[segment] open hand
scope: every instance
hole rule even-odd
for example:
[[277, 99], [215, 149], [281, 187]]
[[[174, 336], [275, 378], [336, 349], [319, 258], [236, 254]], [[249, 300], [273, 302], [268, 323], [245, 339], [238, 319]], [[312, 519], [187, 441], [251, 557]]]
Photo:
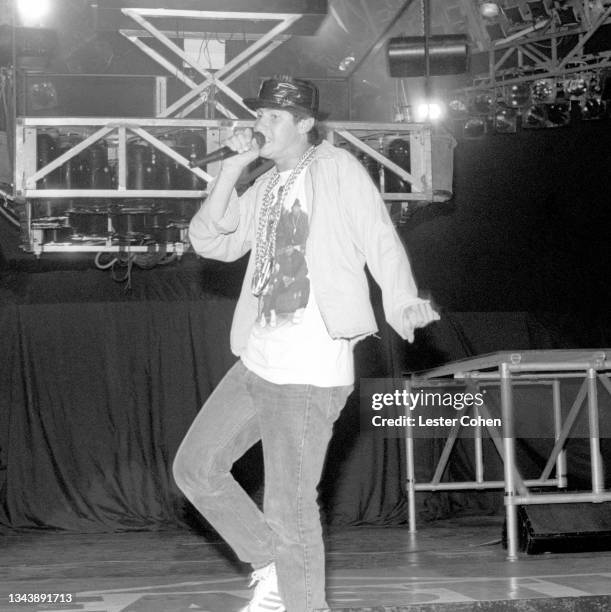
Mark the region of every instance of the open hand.
[[414, 333], [415, 329], [423, 327], [434, 321], [440, 320], [440, 316], [433, 308], [429, 300], [424, 300], [406, 307], [403, 311], [403, 329], [405, 337], [411, 344], [414, 340]]

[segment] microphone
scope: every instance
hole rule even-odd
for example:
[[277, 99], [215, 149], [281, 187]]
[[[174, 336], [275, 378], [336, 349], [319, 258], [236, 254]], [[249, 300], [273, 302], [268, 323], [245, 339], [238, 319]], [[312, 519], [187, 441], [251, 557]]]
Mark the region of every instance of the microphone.
[[[234, 150], [227, 146], [222, 147], [209, 153], [198, 159], [190, 161], [189, 166], [192, 167], [201, 167], [214, 162], [223, 160], [237, 154], [237, 151]], [[253, 133], [253, 137], [260, 149], [265, 143], [265, 136], [260, 132], [255, 131]]]

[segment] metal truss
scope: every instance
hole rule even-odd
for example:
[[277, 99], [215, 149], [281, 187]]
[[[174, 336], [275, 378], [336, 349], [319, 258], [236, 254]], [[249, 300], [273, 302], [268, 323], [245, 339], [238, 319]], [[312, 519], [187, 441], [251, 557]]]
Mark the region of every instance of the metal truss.
[[[432, 481], [416, 485], [414, 462], [414, 427], [406, 427], [408, 512], [410, 532], [416, 531], [415, 491], [504, 488], [507, 532], [507, 556], [510, 561], [517, 558], [519, 539], [517, 513], [519, 505], [544, 504], [598, 503], [611, 500], [611, 490], [605, 489], [604, 466], [600, 448], [600, 422], [599, 385], [611, 396], [611, 364], [609, 349], [594, 350], [570, 349], [572, 350], [524, 351], [519, 353], [499, 352], [450, 363], [431, 370], [416, 373], [404, 381], [405, 389], [441, 388], [462, 382], [469, 391], [476, 392], [484, 385], [494, 384], [500, 387], [500, 428], [496, 426], [487, 405], [488, 399], [478, 409], [485, 422], [474, 431], [476, 480], [462, 483], [442, 483], [441, 479], [460, 429], [461, 418], [450, 431]], [[554, 429], [543, 433], [556, 441], [538, 478], [526, 481], [521, 475], [516, 460], [515, 438], [525, 435], [516, 430], [517, 416], [513, 390], [520, 385], [550, 385]], [[587, 413], [587, 435], [590, 445], [591, 491], [565, 492], [568, 463], [565, 448], [570, 437], [587, 437], [575, 426], [578, 417], [584, 408]], [[485, 480], [481, 442], [484, 426], [487, 430], [504, 465], [504, 477], [502, 481]], [[570, 409], [566, 412], [561, 405], [560, 384], [565, 379], [583, 380]], [[557, 487], [546, 492], [534, 491], [531, 487]], [[549, 478], [555, 467], [556, 478]]]
[[[593, 54], [585, 53], [586, 44], [602, 25], [611, 22], [611, 6], [604, 7], [595, 17], [585, 5], [584, 10], [589, 25], [559, 26], [553, 16], [548, 19], [539, 21], [500, 40], [489, 42], [486, 49], [489, 59], [487, 73], [476, 75], [472, 86], [460, 89], [465, 92], [487, 90], [500, 86], [513, 85], [545, 78], [554, 78], [577, 73], [594, 72], [611, 67], [611, 50]], [[573, 38], [575, 42], [569, 46], [565, 43]]]
[[[180, 242], [159, 246], [118, 244], [110, 237], [92, 244], [44, 243], [42, 232], [34, 225], [45, 222], [45, 218], [33, 218], [32, 202], [38, 200], [72, 202], [79, 198], [85, 208], [99, 204], [101, 199], [116, 204], [125, 199], [142, 199], [151, 203], [161, 198], [166, 199], [166, 206], [172, 209], [172, 203], [187, 199], [201, 200], [207, 196], [207, 190], [163, 189], [134, 189], [129, 186], [128, 142], [135, 140], [144, 141], [159, 153], [168, 157], [208, 183], [218, 170], [219, 163], [210, 164], [206, 171], [189, 165], [191, 161], [164, 141], [163, 135], [184, 131], [201, 131], [209, 151], [220, 147], [235, 127], [252, 127], [252, 120], [192, 120], [164, 118], [144, 119], [55, 117], [37, 118], [18, 118], [17, 125], [15, 180], [15, 195], [25, 204], [23, 213], [25, 249], [39, 255], [45, 252], [146, 252], [164, 247], [167, 252], [182, 253], [188, 246], [186, 236]], [[432, 131], [429, 124], [350, 122], [328, 122], [328, 140], [339, 145], [348, 145], [356, 152], [366, 154], [376, 162], [380, 170], [380, 188], [382, 197], [390, 207], [393, 202], [400, 202], [402, 210], [410, 203], [442, 202], [448, 199], [448, 194], [437, 194], [433, 188]], [[43, 180], [94, 145], [104, 141], [113, 152], [116, 189], [102, 189], [43, 187]], [[53, 132], [76, 132], [82, 133], [82, 140], [45, 165], [39, 167], [37, 146], [39, 134]], [[409, 143], [410, 165], [408, 169], [401, 167], [386, 156], [380, 147], [372, 146], [393, 138], [401, 138]], [[384, 183], [384, 168], [393, 173], [412, 187], [410, 192], [387, 192]]]
[[[19, 118], [17, 124], [17, 142], [16, 195], [25, 198], [139, 198], [144, 197], [167, 198], [203, 198], [206, 191], [166, 190], [134, 190], [127, 187], [128, 160], [127, 155], [127, 140], [135, 135], [200, 178], [209, 182], [214, 176], [197, 167], [190, 167], [190, 161], [155, 135], [158, 131], [199, 129], [207, 131], [207, 141], [210, 148], [218, 147], [234, 127], [252, 127], [252, 121], [196, 120], [162, 119], [60, 118]], [[427, 124], [375, 123], [367, 122], [327, 122], [329, 141], [336, 142], [341, 139], [367, 155], [411, 185], [412, 193], [382, 193], [384, 200], [411, 200], [434, 201], [431, 152], [431, 127]], [[117, 189], [39, 189], [37, 183], [97, 142], [112, 139], [117, 150]], [[43, 167], [37, 168], [37, 135], [42, 130], [84, 128], [92, 133]], [[409, 139], [411, 166], [409, 171], [395, 163], [369, 144], [372, 135], [378, 137], [382, 134], [386, 137], [403, 137]], [[211, 166], [212, 174], [216, 166]]]
[[[210, 99], [221, 114], [228, 119], [239, 119], [235, 114], [212, 95], [213, 89], [223, 93], [249, 115], [255, 114], [243, 104], [242, 97], [231, 88], [229, 84], [268, 55], [289, 37], [284, 33], [303, 15], [296, 14], [245, 12], [207, 11], [164, 9], [145, 9], [123, 8], [122, 12], [136, 22], [144, 31], [138, 31], [122, 29], [120, 33], [179, 80], [191, 90], [160, 113], [158, 117], [171, 117], [184, 118]], [[235, 57], [214, 73], [204, 69], [169, 38], [168, 33], [162, 31], [153, 25], [149, 19], [170, 17], [187, 19], [226, 20], [236, 19], [258, 21], [274, 21], [278, 23]], [[149, 46], [143, 39], [152, 37], [159, 41], [176, 56], [178, 63], [173, 63], [157, 51]], [[187, 65], [204, 79], [200, 84], [195, 81], [182, 69], [183, 65]]]

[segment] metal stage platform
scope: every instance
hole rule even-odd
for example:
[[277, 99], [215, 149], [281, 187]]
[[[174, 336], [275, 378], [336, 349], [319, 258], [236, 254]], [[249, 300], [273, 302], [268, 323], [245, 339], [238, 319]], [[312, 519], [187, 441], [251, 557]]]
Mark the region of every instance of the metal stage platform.
[[[407, 390], [439, 388], [451, 386], [466, 388], [473, 396], [489, 386], [498, 386], [500, 393], [500, 415], [494, 413], [486, 399], [479, 406], [473, 405], [465, 409], [480, 424], [472, 428], [476, 478], [469, 482], [440, 482], [454, 445], [464, 426], [464, 419], [455, 419], [431, 482], [416, 483], [414, 463], [414, 428], [407, 427], [407, 480], [410, 531], [416, 530], [415, 495], [417, 491], [503, 488], [505, 492], [508, 558], [515, 561], [518, 551], [518, 507], [539, 504], [601, 503], [611, 501], [611, 491], [604, 490], [604, 472], [600, 446], [599, 389], [611, 395], [611, 349], [535, 350], [499, 352], [453, 362], [437, 368], [411, 375], [405, 382]], [[525, 480], [520, 473], [516, 461], [516, 403], [514, 399], [515, 388], [521, 385], [548, 385], [551, 389], [551, 409], [553, 416], [553, 431], [529, 433], [535, 437], [544, 435], [556, 441], [538, 479]], [[590, 491], [566, 492], [566, 476], [569, 470], [564, 452], [565, 445], [575, 430], [575, 424], [584, 404], [587, 410], [587, 431], [583, 436], [589, 438], [591, 474], [591, 487]], [[481, 439], [488, 434], [504, 464], [504, 479], [500, 481], [485, 480]], [[569, 411], [561, 407], [561, 386], [569, 379], [582, 381]]]

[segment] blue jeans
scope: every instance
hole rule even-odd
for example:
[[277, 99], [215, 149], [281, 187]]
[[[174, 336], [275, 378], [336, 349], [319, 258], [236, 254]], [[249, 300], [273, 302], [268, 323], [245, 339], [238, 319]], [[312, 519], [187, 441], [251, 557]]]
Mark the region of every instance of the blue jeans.
[[[182, 442], [174, 462], [174, 478], [184, 494], [233, 549], [239, 558], [257, 569], [275, 561], [280, 593], [288, 612], [307, 612], [326, 607], [324, 550], [317, 495], [317, 490], [333, 426], [353, 386], [323, 388], [309, 385], [277, 385], [261, 379], [238, 361], [221, 381], [204, 405]], [[265, 475], [264, 509], [263, 514], [230, 474], [233, 463], [258, 441], [262, 440]]]

